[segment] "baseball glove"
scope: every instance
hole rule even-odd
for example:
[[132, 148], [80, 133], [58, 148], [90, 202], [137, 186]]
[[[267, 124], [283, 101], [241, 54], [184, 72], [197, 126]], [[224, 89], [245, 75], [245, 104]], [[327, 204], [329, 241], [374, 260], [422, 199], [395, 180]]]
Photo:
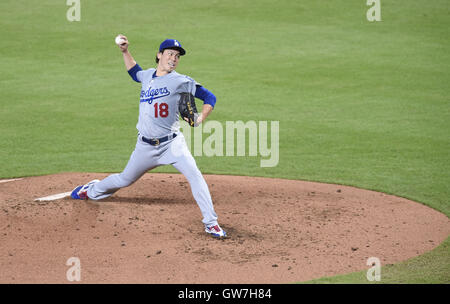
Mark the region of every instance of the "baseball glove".
[[185, 92], [184, 92], [180, 94], [181, 96], [179, 100], [178, 106], [180, 115], [188, 122], [191, 127], [193, 127], [197, 126], [196, 122], [198, 115], [194, 97], [191, 93]]

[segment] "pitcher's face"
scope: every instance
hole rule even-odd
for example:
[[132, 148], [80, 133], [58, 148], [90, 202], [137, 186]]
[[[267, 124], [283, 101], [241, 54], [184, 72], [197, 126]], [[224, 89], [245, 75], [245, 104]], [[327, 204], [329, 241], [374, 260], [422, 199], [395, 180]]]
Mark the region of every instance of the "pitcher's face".
[[161, 53], [160, 51], [157, 55], [157, 56], [159, 60], [158, 66], [160, 70], [169, 73], [176, 69], [179, 62], [180, 57], [180, 53], [178, 50], [170, 49], [166, 49]]

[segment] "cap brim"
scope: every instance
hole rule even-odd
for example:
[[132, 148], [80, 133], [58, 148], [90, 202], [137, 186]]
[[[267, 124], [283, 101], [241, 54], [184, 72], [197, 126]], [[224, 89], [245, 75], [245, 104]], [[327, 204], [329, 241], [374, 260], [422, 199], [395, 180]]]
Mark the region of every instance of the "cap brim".
[[168, 47], [163, 49], [162, 51], [164, 51], [166, 49], [174, 49], [179, 51], [180, 52], [180, 56], [182, 56], [186, 54], [186, 52], [183, 48], [174, 46], [175, 47]]

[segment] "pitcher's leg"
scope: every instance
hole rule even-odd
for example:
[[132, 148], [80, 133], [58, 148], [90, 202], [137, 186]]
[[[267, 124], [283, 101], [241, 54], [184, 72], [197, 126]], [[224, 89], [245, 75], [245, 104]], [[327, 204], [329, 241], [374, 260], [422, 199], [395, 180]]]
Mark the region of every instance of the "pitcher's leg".
[[149, 157], [145, 157], [145, 152], [137, 147], [132, 154], [128, 163], [122, 173], [118, 174], [113, 174], [104, 179], [99, 182], [92, 185], [88, 190], [87, 194], [89, 198], [94, 200], [98, 200], [106, 198], [110, 196], [120, 189], [129, 186], [140, 178], [144, 174], [155, 166], [154, 162]]
[[190, 185], [192, 193], [200, 209], [203, 216], [202, 222], [207, 226], [213, 226], [218, 224], [217, 221], [218, 218], [215, 212], [212, 201], [208, 186], [201, 173], [197, 167], [195, 161], [191, 155], [187, 155], [187, 156], [177, 160], [178, 161], [172, 164], [176, 169], [186, 177]]

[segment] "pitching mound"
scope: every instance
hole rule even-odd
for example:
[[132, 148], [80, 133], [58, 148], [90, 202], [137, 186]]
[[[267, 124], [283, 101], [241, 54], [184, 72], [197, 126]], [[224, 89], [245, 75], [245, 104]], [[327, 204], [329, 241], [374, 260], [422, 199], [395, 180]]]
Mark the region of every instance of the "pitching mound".
[[383, 265], [394, 263], [422, 254], [434, 248], [450, 234], [450, 221], [445, 215], [425, 206], [405, 199], [376, 192], [336, 185], [277, 179], [230, 176], [205, 175], [221, 225], [230, 237], [224, 240], [217, 240], [204, 233], [200, 211], [193, 199], [187, 180], [179, 174], [147, 174], [132, 186], [121, 190], [109, 199], [97, 202], [77, 201], [65, 198], [47, 202], [34, 202], [36, 198], [69, 191], [75, 186], [95, 178], [102, 179], [106, 174], [76, 174], [72, 173], [28, 178], [0, 183], [0, 283], [68, 283], [66, 274], [70, 267], [65, 264], [71, 256], [78, 258], [81, 264], [81, 283], [288, 283], [368, 269], [366, 262], [369, 257], [378, 257]]

